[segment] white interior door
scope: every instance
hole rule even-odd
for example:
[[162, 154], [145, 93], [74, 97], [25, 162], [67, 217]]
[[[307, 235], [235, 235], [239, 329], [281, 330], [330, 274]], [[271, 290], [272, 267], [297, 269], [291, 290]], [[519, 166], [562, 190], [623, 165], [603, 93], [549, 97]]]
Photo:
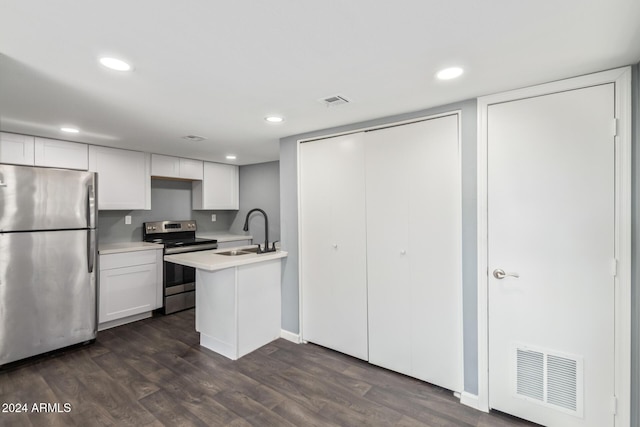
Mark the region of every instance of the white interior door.
[[302, 338], [362, 359], [368, 360], [365, 196], [364, 149], [363, 132], [305, 143], [300, 146], [300, 256], [302, 303]]
[[614, 84], [607, 84], [491, 105], [488, 110], [488, 213], [489, 401], [490, 407], [548, 426], [611, 426], [614, 421], [612, 406], [614, 391], [614, 341], [615, 147], [612, 126], [614, 115]]

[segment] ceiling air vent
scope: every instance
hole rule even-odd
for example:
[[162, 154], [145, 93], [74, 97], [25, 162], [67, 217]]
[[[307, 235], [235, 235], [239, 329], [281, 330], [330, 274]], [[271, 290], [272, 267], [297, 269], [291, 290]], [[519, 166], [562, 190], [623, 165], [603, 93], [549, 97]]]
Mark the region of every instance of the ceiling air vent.
[[336, 95], [332, 96], [320, 99], [319, 102], [320, 102], [324, 104], [328, 107], [332, 107], [341, 105], [346, 104], [350, 102], [350, 100], [345, 97], [341, 95]]
[[193, 135], [186, 135], [181, 138], [189, 141], [196, 142], [197, 142], [205, 140], [206, 138], [201, 136]]

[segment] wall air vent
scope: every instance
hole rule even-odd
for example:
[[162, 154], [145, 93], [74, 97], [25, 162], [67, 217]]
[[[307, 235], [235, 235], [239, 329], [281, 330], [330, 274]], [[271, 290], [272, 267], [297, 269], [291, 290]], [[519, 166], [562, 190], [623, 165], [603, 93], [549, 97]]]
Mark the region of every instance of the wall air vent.
[[341, 95], [335, 95], [324, 98], [317, 100], [322, 103], [326, 106], [328, 107], [332, 107], [346, 104], [351, 102], [350, 100], [345, 97]]
[[202, 141], [206, 139], [208, 139], [204, 137], [195, 135], [186, 135], [181, 138], [189, 141], [196, 142]]
[[513, 391], [517, 396], [578, 417], [583, 417], [583, 358], [576, 355], [570, 355], [550, 350], [514, 343], [512, 348], [515, 372], [514, 378], [515, 382]]

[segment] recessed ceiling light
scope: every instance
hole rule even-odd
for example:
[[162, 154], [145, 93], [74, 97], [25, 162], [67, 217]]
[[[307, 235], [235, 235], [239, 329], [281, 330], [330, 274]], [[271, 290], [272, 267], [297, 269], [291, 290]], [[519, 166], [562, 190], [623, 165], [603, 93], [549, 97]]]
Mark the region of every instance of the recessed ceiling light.
[[462, 75], [464, 71], [462, 68], [458, 67], [450, 67], [452, 68], [447, 68], [440, 71], [436, 75], [438, 79], [445, 80], [453, 79], [458, 77]]
[[237, 158], [236, 155], [228, 155], [227, 154], [226, 159], [231, 160], [235, 160]]
[[284, 118], [283, 118], [279, 116], [269, 116], [265, 117], [265, 119], [267, 122], [274, 123], [280, 123], [284, 121]]
[[60, 130], [64, 132], [71, 133], [79, 133], [79, 129], [70, 127], [61, 127]]
[[102, 65], [108, 68], [118, 71], [131, 71], [131, 65], [121, 60], [115, 58], [107, 57], [101, 57], [99, 60]]

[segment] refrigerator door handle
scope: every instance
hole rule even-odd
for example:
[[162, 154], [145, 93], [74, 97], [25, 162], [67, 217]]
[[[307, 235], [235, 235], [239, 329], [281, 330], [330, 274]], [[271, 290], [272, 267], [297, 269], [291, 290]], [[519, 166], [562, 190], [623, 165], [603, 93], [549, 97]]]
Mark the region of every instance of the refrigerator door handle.
[[96, 247], [96, 238], [94, 229], [89, 229], [87, 237], [87, 247], [88, 269], [88, 273], [93, 273], [95, 263]]
[[87, 212], [87, 218], [88, 228], [95, 228], [95, 212], [96, 208], [95, 197], [95, 189], [94, 185], [88, 185], [88, 189]]

